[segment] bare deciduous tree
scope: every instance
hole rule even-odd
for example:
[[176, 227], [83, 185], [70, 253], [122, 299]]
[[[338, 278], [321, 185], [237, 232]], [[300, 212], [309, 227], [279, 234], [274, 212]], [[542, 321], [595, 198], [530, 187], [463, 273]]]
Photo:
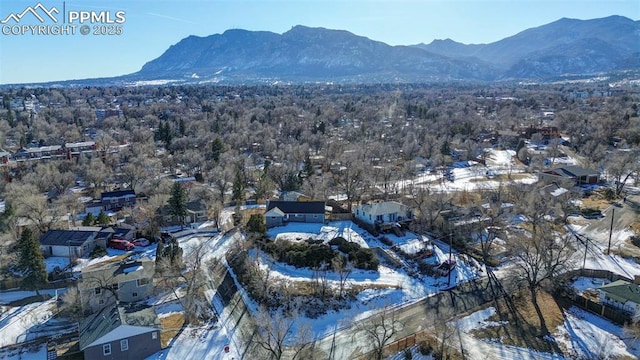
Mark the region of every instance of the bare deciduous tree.
[[333, 259], [332, 264], [333, 270], [338, 274], [339, 278], [339, 295], [341, 298], [344, 296], [344, 292], [348, 281], [348, 279], [351, 274], [353, 270], [351, 265], [345, 257], [341, 256]]
[[313, 341], [312, 332], [310, 326], [302, 324], [298, 321], [297, 315], [295, 311], [290, 313], [280, 310], [270, 313], [266, 308], [261, 307], [256, 315], [257, 336], [255, 341], [257, 345], [270, 359], [277, 360], [283, 359], [286, 354], [290, 355], [286, 358], [297, 359], [309, 359], [310, 351], [313, 347]]
[[619, 151], [612, 154], [611, 158], [607, 160], [605, 167], [608, 173], [613, 179], [615, 187], [615, 194], [619, 196], [622, 192], [626, 183], [627, 183], [629, 179], [640, 174], [640, 155], [631, 151], [625, 151], [623, 152]]
[[355, 329], [354, 336], [360, 335], [367, 339], [369, 344], [373, 347], [373, 358], [377, 360], [382, 360], [384, 355], [384, 350], [387, 345], [390, 344], [396, 334], [402, 329], [403, 325], [401, 321], [399, 320], [395, 311], [389, 307], [384, 307], [380, 312], [370, 318], [364, 320], [358, 321], [353, 324], [353, 328]]
[[550, 227], [545, 224], [542, 226], [538, 225], [536, 232], [520, 234], [509, 239], [514, 262], [514, 268], [513, 275], [517, 281], [524, 282], [530, 294], [532, 302], [539, 318], [542, 335], [548, 334], [546, 323], [538, 302], [538, 291], [546, 282], [553, 279], [572, 266], [570, 258], [573, 251], [569, 237], [555, 233]]

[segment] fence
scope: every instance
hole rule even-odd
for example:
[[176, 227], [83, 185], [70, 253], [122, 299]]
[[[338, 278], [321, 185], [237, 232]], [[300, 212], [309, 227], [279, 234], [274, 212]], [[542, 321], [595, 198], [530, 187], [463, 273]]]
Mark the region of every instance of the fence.
[[396, 341], [388, 345], [384, 350], [388, 353], [397, 353], [404, 350], [409, 348], [417, 344], [416, 340], [417, 336], [416, 334], [412, 334], [412, 335]]
[[[623, 325], [631, 320], [631, 315], [624, 311], [607, 306], [576, 294], [569, 298], [576, 306], [604, 317], [618, 324]], [[611, 281], [624, 280], [624, 281], [633, 282], [633, 279], [617, 274], [607, 270], [597, 269], [578, 269], [567, 272], [566, 275], [568, 278], [578, 276], [597, 278], [607, 279]]]
[[575, 295], [572, 299], [573, 303], [581, 308], [599, 315], [608, 319], [618, 324], [623, 325], [631, 320], [631, 315], [626, 312], [610, 307], [601, 304], [579, 295]]
[[566, 276], [570, 278], [573, 277], [578, 276], [607, 279], [611, 281], [622, 280], [630, 282], [634, 282], [634, 279], [629, 278], [622, 275], [617, 274], [607, 270], [597, 269], [577, 269], [566, 272]]
[[[398, 353], [414, 346], [424, 344], [434, 352], [442, 351], [451, 359], [458, 359], [459, 350], [450, 343], [445, 341], [444, 343], [435, 336], [433, 330], [425, 329], [385, 345], [383, 353], [387, 355]], [[375, 349], [366, 353], [359, 355], [354, 359], [361, 360], [369, 360], [374, 357]]]
[[328, 216], [328, 220], [331, 221], [343, 221], [352, 220], [353, 216], [352, 213], [330, 213]]

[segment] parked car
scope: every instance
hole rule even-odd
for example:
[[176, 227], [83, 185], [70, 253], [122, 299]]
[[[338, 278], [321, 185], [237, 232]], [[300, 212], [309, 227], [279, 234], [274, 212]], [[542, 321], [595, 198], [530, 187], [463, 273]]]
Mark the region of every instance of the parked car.
[[139, 238], [135, 240], [134, 239], [133, 244], [136, 246], [141, 247], [145, 247], [150, 245], [150, 241], [148, 239], [144, 238]]
[[129, 251], [134, 249], [134, 244], [126, 240], [122, 239], [112, 239], [110, 240], [109, 241], [108, 246], [112, 248], [121, 250], [125, 250]]

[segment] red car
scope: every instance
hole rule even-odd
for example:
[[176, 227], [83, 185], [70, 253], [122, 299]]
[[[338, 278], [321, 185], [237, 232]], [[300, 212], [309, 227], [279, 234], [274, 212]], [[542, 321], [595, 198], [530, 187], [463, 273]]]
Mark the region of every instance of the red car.
[[125, 250], [129, 251], [134, 249], [134, 245], [130, 242], [126, 240], [122, 239], [113, 239], [109, 240], [108, 246], [112, 248], [121, 250]]

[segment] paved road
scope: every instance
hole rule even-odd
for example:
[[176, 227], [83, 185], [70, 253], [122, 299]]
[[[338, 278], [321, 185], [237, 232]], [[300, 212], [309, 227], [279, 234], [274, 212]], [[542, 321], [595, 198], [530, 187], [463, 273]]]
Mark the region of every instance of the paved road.
[[[413, 303], [409, 303], [394, 309], [397, 322], [401, 325], [393, 340], [401, 339], [426, 329], [432, 329], [437, 323], [436, 319], [447, 320], [492, 301], [493, 299], [488, 277], [484, 277], [476, 281], [468, 283], [451, 290], [441, 292]], [[364, 354], [373, 349], [365, 340], [365, 336], [353, 328], [336, 329], [336, 334], [320, 340], [317, 345], [324, 352], [331, 355], [330, 359], [342, 359], [353, 358], [357, 354]], [[515, 284], [502, 281], [507, 286], [500, 292], [504, 295], [512, 293], [515, 289]], [[366, 327], [366, 322], [376, 322], [376, 317], [364, 320], [365, 324], [361, 327]]]

